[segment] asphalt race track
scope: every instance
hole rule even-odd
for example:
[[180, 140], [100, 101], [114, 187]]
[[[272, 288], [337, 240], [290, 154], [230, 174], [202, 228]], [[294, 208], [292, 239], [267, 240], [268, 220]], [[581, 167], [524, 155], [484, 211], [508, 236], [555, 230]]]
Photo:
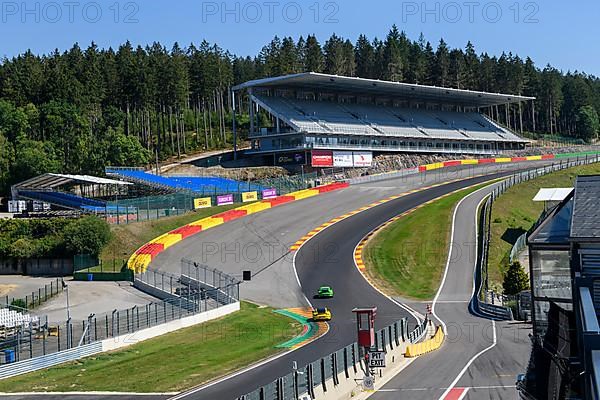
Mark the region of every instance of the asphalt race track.
[[[376, 329], [379, 329], [394, 321], [404, 317], [410, 317], [408, 312], [372, 288], [362, 277], [354, 266], [353, 250], [366, 234], [384, 222], [401, 213], [428, 201], [453, 191], [508, 175], [509, 171], [495, 174], [467, 179], [443, 185], [405, 196], [365, 211], [335, 224], [320, 233], [298, 250], [295, 261], [298, 276], [303, 292], [314, 306], [325, 305], [332, 309], [333, 319], [330, 324], [330, 333], [310, 344], [291, 353], [286, 354], [271, 362], [212, 385], [195, 389], [176, 397], [191, 399], [234, 399], [272, 381], [276, 378], [292, 371], [292, 362], [297, 361], [300, 367], [355, 341], [356, 335], [353, 317], [351, 310], [357, 306], [378, 306]], [[316, 300], [311, 297], [322, 283], [333, 285], [335, 292], [335, 299], [323, 300]], [[456, 318], [449, 318], [458, 321], [466, 314], [467, 300], [463, 303], [450, 303], [457, 314]], [[469, 285], [472, 280], [473, 263], [467, 275], [456, 275], [456, 279]], [[460, 361], [452, 361], [447, 370], [448, 375], [457, 375]], [[427, 362], [428, 355], [423, 360], [419, 359], [399, 376], [403, 377], [419, 360], [424, 366]], [[464, 223], [469, 224], [475, 220], [472, 214]], [[472, 317], [474, 323], [482, 324], [479, 319]], [[433, 398], [430, 392], [421, 398]], [[395, 393], [388, 398], [400, 398]], [[424, 382], [422, 375], [416, 382]], [[412, 392], [407, 398], [416, 398]], [[469, 288], [467, 299], [471, 298]], [[461, 350], [453, 350], [452, 354]]]
[[[484, 167], [457, 168], [443, 173], [428, 173], [417, 176], [363, 184], [275, 208], [266, 212], [252, 215], [209, 230], [184, 241], [159, 255], [150, 268], [179, 273], [180, 258], [186, 257], [203, 262], [232, 274], [239, 275], [243, 269], [252, 269], [257, 278], [241, 287], [242, 298], [282, 307], [306, 305], [305, 296], [314, 306], [326, 305], [334, 312], [329, 333], [309, 345], [223, 379], [178, 395], [177, 398], [196, 399], [234, 399], [291, 372], [293, 360], [302, 366], [355, 341], [355, 327], [351, 309], [356, 306], [378, 306], [377, 329], [403, 317], [408, 317], [412, 325], [415, 320], [407, 311], [375, 290], [363, 279], [354, 266], [353, 250], [366, 234], [382, 223], [401, 213], [449, 192], [525, 170], [547, 165], [552, 162], [533, 162], [524, 164], [489, 165]], [[421, 357], [385, 386], [385, 391], [376, 393], [373, 398], [437, 399], [456, 377], [465, 363], [451, 358], [462, 351], [452, 344], [435, 353]], [[488, 368], [496, 368], [503, 377], [502, 386], [514, 385], [514, 373], [504, 373], [494, 360], [501, 359], [514, 366], [513, 358], [504, 356], [512, 351], [514, 344], [523, 344], [520, 340], [511, 340], [510, 335], [504, 335], [495, 347], [474, 362], [472, 367], [462, 377], [456, 386], [469, 387], [469, 398], [487, 398], [492, 391], [498, 399], [497, 392], [489, 389], [498, 379], [488, 379]], [[295, 263], [291, 254], [286, 253], [290, 245], [315, 227], [331, 219], [380, 199], [437, 183], [459, 178], [463, 180], [410, 194], [355, 215], [326, 229], [307, 242], [296, 252]], [[282, 246], [281, 254], [276, 254], [273, 260], [260, 260], [249, 264], [243, 259], [224, 257], [230, 243], [254, 241], [262, 246], [267, 242]], [[438, 304], [437, 311], [443, 319], [461, 321], [465, 318], [467, 305], [462, 296], [471, 289], [461, 292], [460, 300], [444, 301]], [[324, 284], [333, 285], [335, 292], [334, 300], [317, 300], [312, 298], [318, 287]], [[433, 379], [432, 368], [439, 361], [435, 358], [442, 354], [450, 360], [440, 380]], [[147, 396], [111, 396], [91, 394], [68, 396], [74, 399], [143, 398]], [[455, 276], [457, 283], [471, 284], [473, 267], [471, 262], [469, 271]], [[456, 219], [464, 222], [465, 230], [475, 220], [471, 209]], [[203, 243], [224, 244], [217, 253], [205, 254]], [[10, 396], [6, 399], [35, 398], [40, 396]], [[485, 321], [470, 317], [484, 328]], [[529, 354], [529, 346], [524, 350], [514, 351]], [[65, 397], [45, 395], [44, 398], [61, 398]], [[297, 284], [294, 264], [301, 285]], [[469, 343], [469, 349], [478, 347]], [[473, 382], [484, 382], [474, 386]], [[160, 396], [146, 398], [165, 398]]]
[[[387, 399], [405, 399], [424, 400], [453, 398], [474, 399], [506, 399], [515, 398], [516, 393], [514, 386], [517, 374], [524, 371], [529, 357], [530, 343], [528, 336], [530, 325], [517, 322], [494, 322], [471, 315], [468, 310], [468, 305], [473, 293], [473, 275], [476, 258], [476, 229], [475, 214], [478, 204], [495, 187], [491, 185], [466, 197], [456, 211], [452, 251], [449, 259], [447, 276], [438, 297], [434, 310], [437, 316], [446, 324], [448, 335], [446, 341], [440, 350], [418, 358], [404, 371], [393, 379], [370, 398], [374, 400]], [[451, 397], [448, 393], [450, 388], [454, 388], [453, 395], [462, 397]], [[481, 355], [476, 359], [472, 360], [477, 354]], [[471, 362], [470, 367], [463, 370]]]

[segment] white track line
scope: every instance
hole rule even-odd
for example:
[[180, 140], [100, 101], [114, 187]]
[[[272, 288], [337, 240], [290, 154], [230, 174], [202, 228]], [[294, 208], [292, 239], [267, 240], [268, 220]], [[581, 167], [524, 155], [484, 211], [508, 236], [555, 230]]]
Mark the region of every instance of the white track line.
[[[440, 397], [439, 400], [444, 400], [448, 394], [455, 386], [475, 360], [497, 345], [497, 338], [495, 321], [492, 319], [493, 340], [492, 344], [472, 357]], [[457, 205], [453, 217], [451, 240], [451, 246], [453, 242], [455, 223], [455, 218], [462, 201], [482, 190], [487, 189], [498, 183], [494, 183], [478, 190], [464, 197]], [[475, 255], [478, 251], [478, 242], [477, 238], [478, 232], [478, 219], [477, 215], [481, 205], [488, 196], [485, 196], [478, 204], [475, 211], [474, 223], [475, 229]], [[478, 260], [476, 256], [474, 267], [473, 276], [473, 285], [471, 299], [475, 294], [475, 276]], [[441, 292], [442, 286], [440, 286], [440, 289], [432, 307], [432, 312], [443, 325], [443, 321], [434, 313], [435, 303]], [[446, 270], [444, 274], [444, 280], [445, 280], [450, 261], [452, 248], [450, 248], [447, 263]], [[462, 397], [467, 394], [465, 392]]]
[[[444, 286], [446, 281], [449, 268], [452, 257], [452, 252], [454, 244], [455, 229], [456, 217], [458, 211], [464, 200], [479, 192], [489, 188], [489, 187], [498, 183], [494, 183], [483, 187], [471, 193], [464, 197], [459, 201], [455, 207], [453, 214], [451, 228], [451, 235], [446, 264], [442, 280], [432, 303], [432, 315], [439, 321], [443, 328], [444, 334], [447, 335], [447, 328], [445, 323], [436, 313], [435, 308]], [[475, 215], [476, 225], [475, 223], [476, 234], [477, 236], [477, 215]], [[477, 246], [477, 239], [475, 242], [475, 246]], [[475, 252], [477, 252], [477, 247], [475, 247]], [[474, 284], [473, 286], [473, 293], [474, 291]]]

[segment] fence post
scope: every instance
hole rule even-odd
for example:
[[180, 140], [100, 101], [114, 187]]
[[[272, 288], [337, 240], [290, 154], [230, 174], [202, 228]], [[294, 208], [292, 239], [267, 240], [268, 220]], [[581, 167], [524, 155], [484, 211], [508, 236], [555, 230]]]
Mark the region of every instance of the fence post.
[[337, 360], [337, 352], [333, 352], [335, 353], [332, 353], [331, 363], [332, 365], [332, 369], [333, 379], [334, 385], [339, 385], [338, 369]]

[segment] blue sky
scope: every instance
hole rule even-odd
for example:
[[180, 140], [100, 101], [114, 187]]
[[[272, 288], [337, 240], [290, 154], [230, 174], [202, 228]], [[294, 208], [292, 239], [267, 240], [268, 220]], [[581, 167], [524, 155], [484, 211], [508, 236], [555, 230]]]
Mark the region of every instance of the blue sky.
[[13, 56], [29, 48], [36, 53], [46, 53], [56, 48], [63, 51], [77, 41], [84, 47], [94, 40], [100, 47], [117, 46], [128, 39], [135, 44], [147, 44], [157, 40], [170, 46], [175, 40], [184, 45], [205, 39], [239, 55], [255, 55], [274, 35], [295, 37], [315, 33], [322, 43], [333, 33], [355, 41], [360, 33], [383, 38], [393, 23], [415, 40], [422, 31], [428, 40], [436, 44], [442, 36], [453, 47], [462, 47], [471, 39], [478, 51], [498, 55], [504, 51], [532, 57], [539, 67], [549, 63], [563, 70], [578, 70], [600, 76], [600, 55], [597, 44], [600, 34], [600, 2], [596, 0], [581, 0], [573, 4], [556, 0], [535, 1], [521, 0], [396, 1], [316, 0], [197, 1], [185, 0], [174, 1], [156, 0], [139, 1], [111, 0], [4, 1], [0, 1], [0, 56]]

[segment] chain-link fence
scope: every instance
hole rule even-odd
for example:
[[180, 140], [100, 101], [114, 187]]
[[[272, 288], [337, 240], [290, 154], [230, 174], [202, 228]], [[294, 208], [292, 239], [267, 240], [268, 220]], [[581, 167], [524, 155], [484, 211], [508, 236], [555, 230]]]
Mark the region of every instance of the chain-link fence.
[[20, 309], [27, 311], [40, 306], [45, 302], [63, 292], [63, 282], [62, 278], [56, 278], [56, 279], [23, 296], [18, 298], [6, 296], [0, 298], [0, 308], [6, 308], [10, 306], [14, 306]]
[[[163, 272], [151, 271], [135, 276], [135, 283], [143, 285], [146, 292], [161, 299], [142, 306], [134, 306], [130, 308], [101, 313], [92, 313], [86, 319], [77, 321], [70, 317], [68, 307], [66, 312], [67, 322], [53, 323], [46, 316], [34, 316], [26, 309], [13, 306], [7, 307], [24, 316], [31, 316], [30, 321], [8, 329], [4, 326], [0, 326], [0, 364], [8, 363], [54, 353], [103, 340], [128, 335], [127, 341], [136, 341], [134, 333], [141, 330], [218, 308], [239, 301], [239, 282], [234, 278], [208, 267], [187, 261], [181, 265], [187, 275], [175, 276]], [[68, 286], [60, 285], [60, 290], [68, 290]]]
[[203, 190], [194, 192], [183, 190], [176, 193], [127, 199], [117, 199], [107, 202], [105, 207], [96, 210], [96, 214], [100, 215], [108, 222], [112, 224], [121, 224], [158, 219], [166, 217], [182, 215], [195, 209], [194, 200], [200, 198], [205, 199], [210, 198], [211, 205], [218, 205], [217, 198], [223, 195], [231, 195], [234, 203], [243, 203], [243, 193], [257, 191], [257, 200], [262, 200], [262, 189], [275, 189], [278, 195], [283, 195], [305, 189], [314, 184], [317, 177], [317, 173], [311, 173], [286, 177], [272, 178], [249, 182], [235, 182], [224, 187], [208, 186]]

